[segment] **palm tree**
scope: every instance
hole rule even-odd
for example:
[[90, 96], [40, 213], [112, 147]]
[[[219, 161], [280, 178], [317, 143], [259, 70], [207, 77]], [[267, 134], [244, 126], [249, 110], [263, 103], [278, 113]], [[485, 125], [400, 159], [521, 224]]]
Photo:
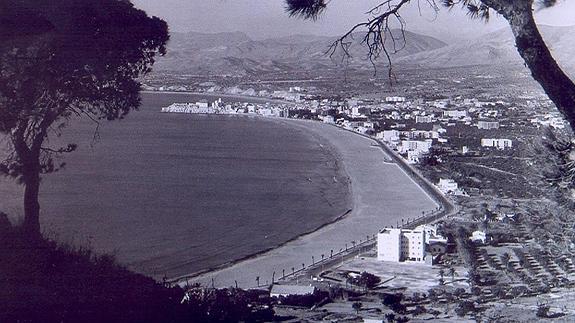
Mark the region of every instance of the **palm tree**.
[[455, 271], [454, 267], [450, 267], [448, 271], [450, 276], [451, 276], [451, 280], [452, 284], [454, 282], [454, 278], [456, 275], [456, 269]]
[[354, 302], [352, 305], [353, 309], [355, 309], [357, 314], [359, 314], [359, 312], [363, 305], [361, 302]]
[[444, 279], [445, 271], [442, 269], [440, 269], [438, 273], [439, 279], [439, 284], [442, 285], [444, 284]]
[[511, 257], [509, 253], [505, 252], [500, 258], [504, 267], [507, 267], [511, 259]]

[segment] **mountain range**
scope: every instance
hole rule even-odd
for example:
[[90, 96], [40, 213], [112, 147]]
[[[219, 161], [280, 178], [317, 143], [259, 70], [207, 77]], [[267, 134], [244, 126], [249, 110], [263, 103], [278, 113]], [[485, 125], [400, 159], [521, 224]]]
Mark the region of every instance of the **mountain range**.
[[[515, 41], [510, 29], [506, 28], [482, 36], [477, 38], [459, 42], [435, 49], [425, 51], [397, 59], [397, 63], [412, 63], [424, 66], [435, 67], [450, 67], [476, 65], [492, 65], [523, 64], [523, 60], [519, 55], [515, 47]], [[573, 55], [575, 48], [575, 26], [554, 26], [540, 25], [539, 28], [553, 56], [562, 67], [570, 71], [575, 71], [575, 55]]]
[[[190, 32], [188, 33], [172, 33], [167, 55], [159, 59], [154, 69], [161, 71], [194, 74], [241, 75], [256, 74], [262, 72], [291, 72], [338, 68], [344, 64], [351, 68], [363, 69], [372, 68], [372, 64], [367, 58], [368, 52], [366, 47], [361, 44], [362, 34], [353, 34], [350, 39], [351, 44], [348, 50], [352, 59], [342, 60], [342, 51], [339, 47], [332, 56], [326, 53], [336, 37], [306, 35], [298, 35], [260, 40], [253, 40], [245, 34], [237, 32], [209, 34]], [[388, 43], [393, 63], [431, 67], [449, 67], [473, 65], [492, 65], [521, 64], [522, 61], [514, 46], [514, 39], [509, 29], [502, 29], [474, 39], [448, 44], [436, 38], [406, 31], [405, 39], [399, 30], [391, 30], [398, 51], [394, 52], [390, 40]], [[570, 70], [575, 70], [575, 55], [572, 54], [575, 42], [575, 26], [562, 27], [540, 26], [541, 31], [554, 56], [563, 67]], [[387, 59], [382, 55], [376, 64], [385, 64]]]

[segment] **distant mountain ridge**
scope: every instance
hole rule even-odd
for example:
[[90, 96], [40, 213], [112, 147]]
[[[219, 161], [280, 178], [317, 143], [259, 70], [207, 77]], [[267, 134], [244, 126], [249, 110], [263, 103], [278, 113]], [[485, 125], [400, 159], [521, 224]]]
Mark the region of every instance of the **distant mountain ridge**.
[[[367, 58], [367, 48], [361, 44], [362, 36], [356, 33], [351, 39], [352, 43], [349, 50], [353, 57], [348, 61], [341, 61], [341, 49], [331, 58], [325, 53], [337, 37], [309, 35], [297, 35], [259, 40], [254, 40], [240, 32], [233, 32], [210, 34], [192, 32], [188, 33], [172, 33], [166, 56], [158, 60], [155, 70], [195, 74], [240, 75], [255, 74], [259, 72], [282, 72], [314, 70], [338, 67], [345, 63], [351, 68], [367, 69], [373, 67]], [[438, 68], [477, 65], [493, 65], [522, 64], [522, 60], [516, 50], [510, 29], [505, 28], [474, 39], [448, 44], [432, 37], [405, 31], [405, 43], [399, 30], [393, 30], [399, 50], [391, 55], [393, 63], [400, 65], [404, 64]], [[575, 47], [575, 26], [557, 27], [541, 25], [539, 27], [554, 56], [565, 69], [575, 70], [575, 56], [572, 51]], [[376, 63], [382, 65], [387, 62], [383, 55]]]
[[[515, 47], [515, 40], [509, 28], [504, 28], [482, 36], [478, 38], [459, 42], [436, 49], [419, 53], [398, 59], [396, 63], [413, 63], [429, 67], [451, 67], [475, 65], [492, 65], [523, 64], [523, 61]], [[554, 57], [562, 67], [568, 70], [575, 70], [575, 55], [573, 55], [575, 48], [575, 26], [556, 26], [538, 25], [539, 28], [544, 38]]]
[[[191, 32], [189, 33], [172, 33], [167, 55], [159, 60], [155, 66], [157, 70], [193, 73], [228, 74], [247, 74], [268, 71], [311, 70], [321, 68], [332, 68], [342, 63], [340, 50], [331, 58], [326, 53], [336, 37], [306, 35], [298, 35], [260, 40], [253, 40], [241, 32], [209, 34]], [[435, 38], [405, 31], [405, 41], [400, 37], [400, 33], [397, 29], [394, 33], [398, 47], [403, 48], [392, 56], [401, 57], [444, 47], [445, 43]], [[367, 49], [361, 45], [361, 36], [354, 35], [350, 49], [352, 57], [348, 62], [350, 66], [362, 68], [371, 67], [371, 63], [367, 59]]]

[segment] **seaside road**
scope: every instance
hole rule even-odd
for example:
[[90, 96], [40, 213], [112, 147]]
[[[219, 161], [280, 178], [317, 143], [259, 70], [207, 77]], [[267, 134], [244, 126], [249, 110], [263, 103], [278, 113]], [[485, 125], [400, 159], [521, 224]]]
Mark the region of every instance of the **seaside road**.
[[[256, 277], [261, 285], [268, 284], [281, 277], [283, 271], [286, 274], [310, 265], [314, 256], [316, 261], [321, 259], [321, 255], [327, 256], [353, 244], [372, 236], [385, 226], [394, 226], [403, 219], [413, 219], [438, 207], [437, 203], [396, 164], [387, 162], [389, 157], [380, 149], [373, 149], [374, 141], [360, 135], [335, 127], [317, 122], [287, 119], [272, 119], [276, 122], [281, 122], [319, 137], [335, 150], [351, 182], [352, 200], [352, 212], [340, 220], [294, 240], [280, 247], [225, 268], [188, 278], [188, 283], [199, 283], [206, 286], [225, 287], [235, 286], [236, 282], [239, 288], [252, 288], [257, 286]], [[182, 284], [186, 284], [186, 278], [182, 277], [178, 282]]]

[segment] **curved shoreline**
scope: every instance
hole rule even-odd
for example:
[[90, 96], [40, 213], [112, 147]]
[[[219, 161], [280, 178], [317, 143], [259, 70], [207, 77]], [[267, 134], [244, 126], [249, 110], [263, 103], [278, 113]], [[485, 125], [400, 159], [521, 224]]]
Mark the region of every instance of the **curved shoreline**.
[[433, 199], [441, 208], [440, 212], [430, 217], [426, 217], [417, 220], [408, 226], [410, 228], [425, 223], [433, 222], [457, 211], [456, 205], [449, 200], [444, 194], [440, 192], [436, 186], [428, 180], [416, 169], [395, 151], [388, 146], [383, 142], [371, 136], [346, 129], [340, 128], [358, 135], [362, 136], [375, 142], [386, 154], [389, 159], [389, 162], [397, 164], [403, 171], [409, 177], [427, 193], [429, 197]]
[[[246, 261], [258, 258], [265, 255], [274, 250], [285, 246], [292, 242], [310, 235], [343, 219], [352, 213], [355, 201], [354, 202], [351, 180], [346, 170], [345, 164], [341, 161], [338, 150], [329, 142], [325, 138], [321, 138], [316, 134], [307, 132], [306, 135], [313, 136], [316, 140], [325, 144], [322, 148], [328, 150], [330, 155], [334, 157], [337, 171], [344, 175], [348, 182], [348, 192], [347, 196], [350, 200], [350, 209], [313, 229], [303, 232], [283, 242], [276, 245], [225, 263], [188, 274], [170, 278], [165, 281], [170, 283], [179, 283], [217, 271], [227, 269]], [[268, 117], [250, 114], [246, 115], [238, 114], [231, 114], [229, 115], [219, 115], [221, 116], [257, 118], [257, 119], [268, 122], [280, 122], [284, 124], [288, 124], [287, 127], [293, 127], [288, 123], [282, 122], [289, 119], [284, 118]]]
[[309, 257], [330, 255], [351, 245], [376, 233], [384, 226], [395, 225], [400, 219], [415, 218], [423, 212], [435, 209], [438, 203], [396, 163], [389, 163], [389, 152], [385, 152], [374, 138], [321, 123], [312, 121], [277, 118], [265, 118], [292, 125], [297, 128], [307, 131], [312, 135], [321, 137], [341, 153], [340, 161], [350, 179], [353, 205], [352, 212], [348, 212], [346, 216], [341, 216], [313, 231], [296, 237], [278, 247], [272, 248], [246, 258], [211, 269], [175, 278], [171, 281], [182, 284], [190, 282], [221, 287], [233, 286], [235, 282], [242, 288], [255, 287], [253, 281], [256, 276], [263, 282], [271, 282], [274, 277], [279, 278], [280, 268], [282, 273], [287, 269], [304, 268], [309, 261]]
[[210, 268], [186, 275], [175, 277], [167, 280], [167, 282], [172, 283], [176, 283], [204, 275], [211, 272], [229, 268], [233, 266], [241, 263], [248, 260], [257, 258], [264, 255], [269, 252], [275, 249], [280, 248], [294, 241], [304, 237], [317, 231], [336, 222], [341, 220], [347, 216], [352, 212], [351, 208], [344, 213], [328, 222], [327, 222], [316, 228], [309, 231], [305, 232], [286, 241], [276, 246], [268, 248], [250, 255]]

